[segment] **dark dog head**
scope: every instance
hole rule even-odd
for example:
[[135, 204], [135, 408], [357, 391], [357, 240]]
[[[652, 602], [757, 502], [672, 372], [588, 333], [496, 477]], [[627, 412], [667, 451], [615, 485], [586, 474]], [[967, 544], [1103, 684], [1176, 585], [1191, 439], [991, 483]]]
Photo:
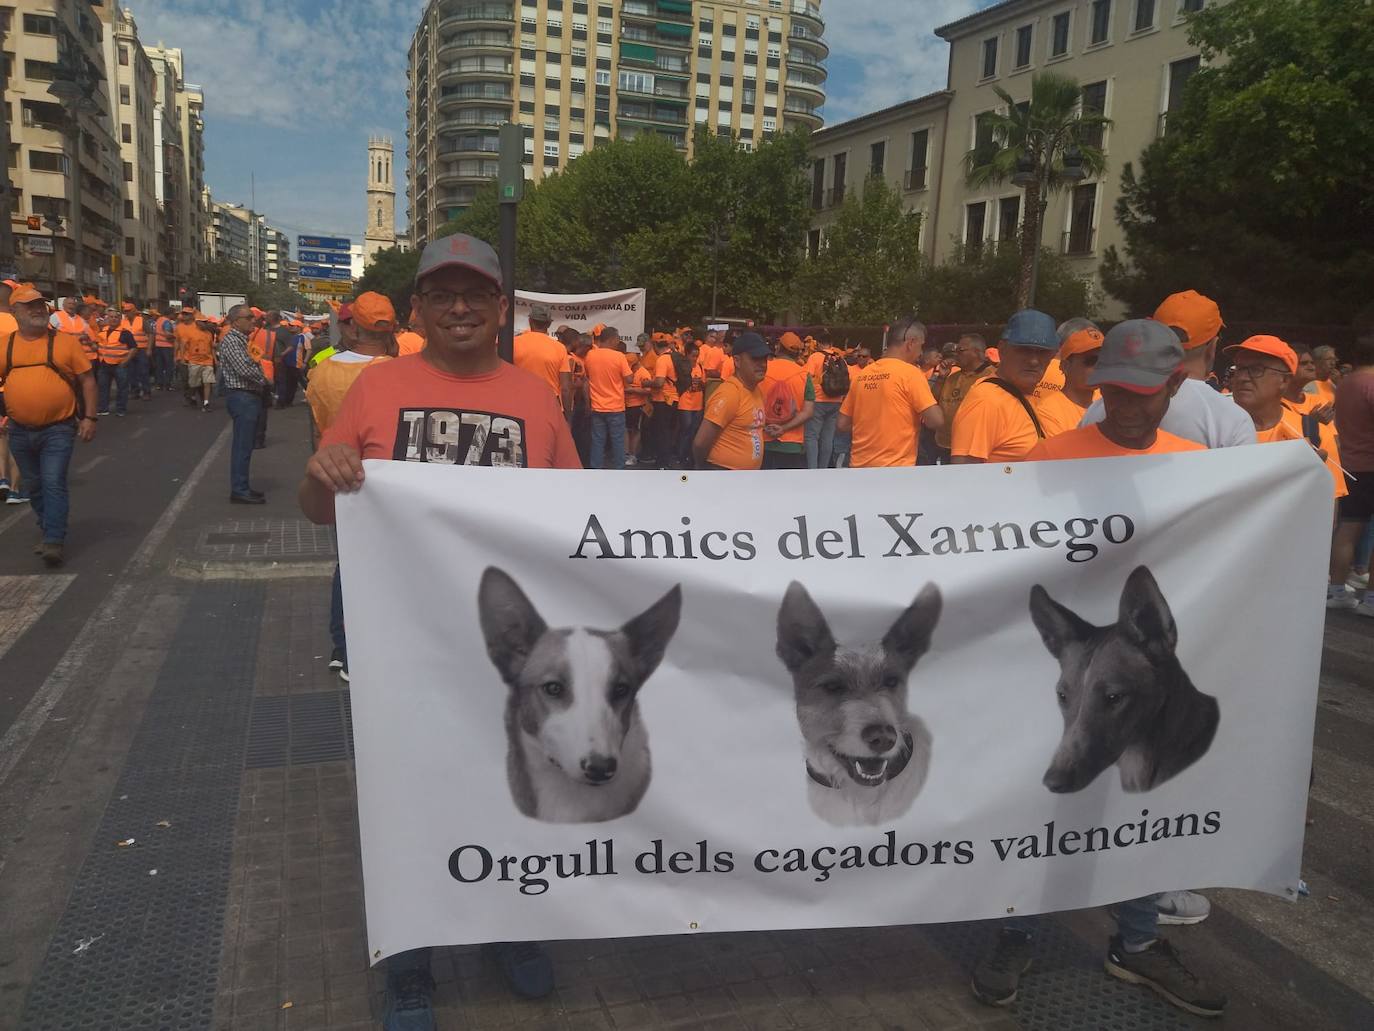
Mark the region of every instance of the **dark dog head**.
[[1030, 590], [1030, 612], [1046, 648], [1060, 662], [1061, 672], [1056, 691], [1066, 729], [1042, 782], [1053, 792], [1074, 792], [1087, 786], [1106, 768], [1117, 762], [1126, 748], [1144, 741], [1165, 700], [1174, 672], [1177, 629], [1168, 605], [1150, 571], [1142, 565], [1130, 574], [1122, 593], [1117, 624], [1103, 628], [1095, 627], [1058, 603], [1038, 584]]
[[847, 778], [862, 786], [874, 787], [885, 783], [890, 763], [905, 757], [906, 743], [908, 676], [919, 658], [927, 651], [943, 605], [938, 587], [929, 583], [907, 609], [900, 614], [880, 642], [857, 648], [840, 647], [815, 602], [801, 584], [794, 581], [788, 588], [778, 615], [777, 654], [793, 678], [797, 714], [812, 768], [833, 783]]
[[489, 567], [482, 576], [477, 603], [489, 656], [510, 690], [519, 729], [536, 739], [550, 762], [572, 779], [598, 786], [614, 779], [624, 738], [637, 714], [637, 692], [659, 664], [680, 620], [681, 590], [676, 586], [654, 605], [616, 630], [549, 629], [515, 581], [503, 571]]

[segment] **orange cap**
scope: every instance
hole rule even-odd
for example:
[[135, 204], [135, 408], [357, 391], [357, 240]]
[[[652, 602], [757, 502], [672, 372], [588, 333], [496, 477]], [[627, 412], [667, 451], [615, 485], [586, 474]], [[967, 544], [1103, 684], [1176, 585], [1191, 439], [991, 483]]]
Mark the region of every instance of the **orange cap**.
[[1284, 363], [1290, 375], [1296, 373], [1298, 362], [1297, 355], [1289, 345], [1277, 337], [1266, 335], [1255, 335], [1238, 344], [1225, 348], [1227, 353], [1243, 350], [1254, 352], [1277, 358]]
[[126, 301], [122, 303], [121, 310], [128, 312], [137, 312], [137, 307], [131, 302]]
[[605, 329], [605, 324], [599, 323], [592, 327], [591, 333], [594, 338], [599, 338]]
[[26, 304], [38, 301], [45, 301], [43, 294], [31, 283], [19, 283], [12, 291], [11, 304]]
[[803, 347], [802, 341], [796, 333], [789, 331], [783, 333], [779, 339], [779, 345], [785, 350], [791, 353], [795, 353], [801, 351]]
[[352, 317], [356, 325], [365, 330], [387, 330], [394, 329], [397, 321], [395, 310], [390, 300], [380, 293], [370, 291], [362, 294], [352, 302]]
[[1188, 336], [1184, 343], [1185, 350], [1206, 345], [1216, 338], [1224, 325], [1218, 306], [1215, 301], [1191, 289], [1170, 295], [1160, 305], [1154, 314], [1154, 320], [1183, 331]]
[[1062, 342], [1058, 357], [1062, 361], [1072, 356], [1089, 352], [1101, 348], [1104, 340], [1104, 335], [1101, 331], [1094, 328], [1084, 328], [1073, 333]]
[[985, 352], [986, 358], [988, 361], [994, 364], [1000, 364], [1000, 354], [998, 348], [994, 347], [988, 347]]

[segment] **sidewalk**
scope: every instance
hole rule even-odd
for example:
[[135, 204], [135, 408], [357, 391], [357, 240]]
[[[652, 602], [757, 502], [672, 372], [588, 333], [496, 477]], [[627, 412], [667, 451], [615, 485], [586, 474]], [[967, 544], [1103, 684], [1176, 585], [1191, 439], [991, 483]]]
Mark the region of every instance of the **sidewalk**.
[[[368, 968], [353, 772], [349, 689], [326, 669], [331, 534], [301, 520], [293, 496], [307, 453], [304, 411], [273, 412], [269, 448], [254, 455], [254, 480], [270, 502], [257, 510], [227, 505], [227, 448], [220, 451], [133, 593], [137, 599], [109, 630], [117, 644], [91, 656], [84, 678], [51, 713], [52, 721], [0, 790], [0, 802], [17, 815], [0, 844], [0, 901], [9, 940], [0, 945], [0, 1027], [49, 1029], [141, 1027], [358, 1030], [380, 1026], [382, 974]], [[475, 947], [434, 950], [441, 1031], [490, 1029], [985, 1029], [1328, 1028], [1374, 1027], [1374, 807], [1373, 626], [1341, 615], [1330, 622], [1306, 869], [1313, 896], [1294, 905], [1244, 892], [1210, 891], [1215, 913], [1203, 926], [1166, 930], [1194, 964], [1232, 996], [1231, 1012], [1219, 1023], [1190, 1019], [1145, 991], [1108, 978], [1100, 967], [1110, 921], [1097, 910], [1046, 919], [1019, 1002], [1004, 1011], [980, 1006], [968, 993], [969, 970], [991, 929], [985, 924], [552, 942], [558, 990], [541, 1004], [514, 1000]]]

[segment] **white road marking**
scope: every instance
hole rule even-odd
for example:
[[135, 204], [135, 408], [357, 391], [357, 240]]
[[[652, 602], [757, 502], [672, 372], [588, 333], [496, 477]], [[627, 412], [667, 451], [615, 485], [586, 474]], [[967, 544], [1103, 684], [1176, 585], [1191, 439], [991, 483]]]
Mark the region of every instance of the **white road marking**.
[[0, 521], [0, 535], [12, 526], [17, 524], [26, 516], [32, 520], [33, 518], [31, 505], [27, 504], [15, 506], [7, 506], [15, 509], [14, 513], [6, 518]]
[[83, 475], [91, 471], [110, 456], [101, 454], [94, 457], [82, 465], [76, 468], [76, 474]]
[[134, 431], [131, 435], [131, 439], [137, 439], [148, 432], [148, 428], [145, 426]]
[[56, 706], [91, 656], [102, 654], [118, 629], [117, 618], [129, 610], [136, 579], [148, 570], [153, 556], [167, 536], [211, 466], [230, 441], [232, 426], [226, 425], [179, 490], [123, 569], [118, 581], [78, 633], [73, 643], [0, 741], [0, 786], [7, 780]]
[[44, 613], [56, 601], [75, 578], [76, 574], [57, 574], [53, 575], [0, 576], [0, 660], [13, 645]]

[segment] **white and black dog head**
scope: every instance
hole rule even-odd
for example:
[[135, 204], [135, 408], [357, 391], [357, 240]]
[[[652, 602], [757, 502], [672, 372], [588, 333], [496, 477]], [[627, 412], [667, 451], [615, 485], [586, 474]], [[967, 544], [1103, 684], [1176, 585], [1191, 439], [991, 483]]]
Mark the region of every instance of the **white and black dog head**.
[[853, 648], [839, 646], [818, 606], [800, 582], [790, 584], [778, 614], [777, 654], [793, 678], [797, 713], [813, 775], [837, 784], [846, 780], [863, 787], [881, 787], [908, 760], [911, 747], [908, 729], [914, 719], [907, 710], [908, 677], [917, 661], [928, 650], [943, 601], [938, 586], [928, 583], [909, 607], [900, 614], [880, 642]]
[[676, 586], [647, 610], [615, 631], [580, 628], [550, 629], [512, 577], [493, 566], [482, 575], [478, 598], [479, 614], [489, 656], [511, 692], [510, 702], [519, 730], [536, 740], [549, 761], [572, 780], [594, 786], [608, 784], [616, 777], [624, 737], [637, 718], [637, 693], [659, 664], [680, 620], [681, 590]]

